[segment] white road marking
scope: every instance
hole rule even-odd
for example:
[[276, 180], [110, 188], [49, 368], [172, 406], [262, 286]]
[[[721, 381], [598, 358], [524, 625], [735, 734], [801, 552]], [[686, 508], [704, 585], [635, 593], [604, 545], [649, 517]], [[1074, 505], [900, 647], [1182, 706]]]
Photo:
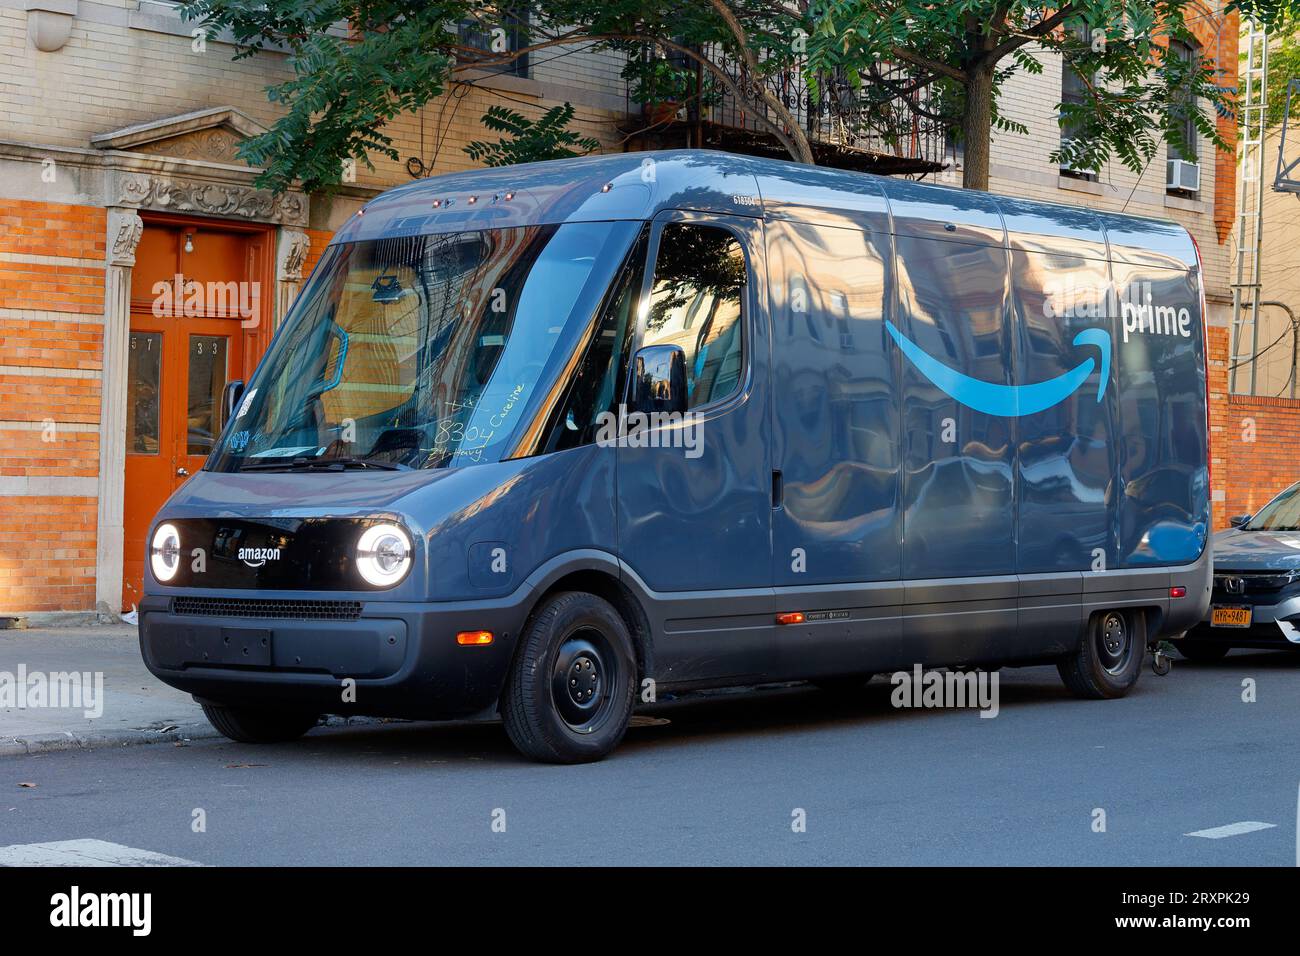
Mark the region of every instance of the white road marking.
[[1276, 827], [1276, 824], [1254, 821], [1243, 821], [1217, 827], [1195, 831], [1185, 834], [1187, 836], [1211, 839], [1219, 839]]
[[66, 866], [89, 867], [163, 866], [176, 866], [195, 867], [204, 865], [193, 861], [95, 839], [70, 840], [0, 847], [0, 866], [36, 866], [53, 867]]

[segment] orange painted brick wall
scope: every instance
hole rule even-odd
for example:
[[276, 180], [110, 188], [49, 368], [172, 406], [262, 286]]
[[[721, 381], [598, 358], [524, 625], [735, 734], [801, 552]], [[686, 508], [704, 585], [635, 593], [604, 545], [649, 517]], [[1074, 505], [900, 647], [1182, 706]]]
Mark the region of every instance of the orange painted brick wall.
[[1226, 329], [1210, 329], [1210, 372], [1213, 488], [1223, 496], [1214, 506], [1214, 526], [1216, 530], [1226, 527], [1230, 516], [1254, 512], [1281, 490], [1300, 480], [1300, 400], [1228, 394], [1228, 333]]
[[95, 539], [97, 518], [95, 498], [23, 497], [0, 496], [0, 610], [34, 611], [88, 610], [94, 607]]
[[334, 234], [328, 231], [308, 229], [306, 232], [310, 241], [309, 251], [304, 261], [303, 270], [304, 280], [308, 277], [319, 261]]
[[96, 207], [28, 201], [7, 201], [0, 211], [0, 252], [34, 255], [57, 255], [75, 258], [104, 259], [106, 251], [106, 210]]
[[[106, 212], [101, 208], [63, 204], [19, 201], [7, 204], [0, 218], [0, 290], [0, 308], [62, 311], [89, 314], [103, 314], [104, 268], [71, 261], [64, 263], [49, 261], [48, 257], [102, 260], [106, 253]], [[13, 261], [14, 257], [40, 257], [42, 261]]]
[[89, 314], [102, 314], [105, 276], [104, 270], [75, 265], [62, 266], [46, 263], [0, 262], [0, 308], [34, 310], [53, 310]]
[[[54, 314], [28, 317], [9, 313], [0, 322], [0, 400], [0, 479], [16, 483], [20, 493], [0, 496], [0, 613], [90, 610], [94, 608], [97, 499], [92, 495], [52, 496], [42, 482], [56, 478], [94, 479], [98, 473], [101, 380], [89, 374], [102, 370], [103, 324], [89, 319], [104, 312], [106, 213], [102, 208], [22, 201], [7, 203], [0, 213], [0, 308]], [[46, 370], [72, 371], [73, 375], [49, 375]]]
[[1300, 480], [1300, 400], [1270, 397], [1231, 395], [1226, 410], [1226, 452], [1228, 459], [1228, 472], [1224, 488], [1226, 495], [1225, 516], [1255, 512], [1280, 491]]
[[100, 369], [102, 365], [102, 324], [64, 321], [0, 319], [0, 365], [69, 369]]
[[5, 449], [4, 457], [0, 461], [0, 476], [29, 477], [96, 477], [98, 473], [98, 434], [92, 431], [73, 431], [55, 422], [51, 427], [37, 430], [17, 429], [0, 429], [0, 439]]
[[24, 375], [0, 374], [0, 419], [9, 421], [42, 422], [49, 417], [58, 422], [98, 425], [101, 401], [101, 381], [90, 378], [41, 378]]

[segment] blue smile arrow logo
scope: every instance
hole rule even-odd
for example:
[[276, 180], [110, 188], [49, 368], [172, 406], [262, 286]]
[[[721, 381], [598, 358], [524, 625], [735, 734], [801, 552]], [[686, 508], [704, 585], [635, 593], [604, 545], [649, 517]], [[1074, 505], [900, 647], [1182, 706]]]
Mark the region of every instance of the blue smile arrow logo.
[[[903, 352], [923, 375], [952, 398], [976, 411], [995, 416], [1012, 417], [1034, 414], [1058, 404], [1078, 389], [1096, 369], [1096, 360], [1091, 356], [1066, 373], [1044, 382], [1021, 385], [1006, 385], [986, 382], [963, 374], [935, 359], [899, 332], [892, 322], [885, 320], [887, 330]], [[1074, 338], [1072, 345], [1094, 345], [1101, 353], [1100, 380], [1097, 392], [1097, 402], [1102, 400], [1109, 378], [1112, 345], [1109, 333], [1099, 327], [1080, 331]]]

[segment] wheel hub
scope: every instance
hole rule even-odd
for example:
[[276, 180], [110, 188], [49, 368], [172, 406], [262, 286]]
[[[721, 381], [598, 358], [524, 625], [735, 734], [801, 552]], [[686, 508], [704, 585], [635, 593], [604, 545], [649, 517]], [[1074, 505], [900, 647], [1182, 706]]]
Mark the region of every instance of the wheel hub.
[[1098, 648], [1102, 664], [1108, 672], [1114, 673], [1120, 671], [1127, 664], [1131, 641], [1127, 622], [1122, 615], [1111, 613], [1104, 618], [1099, 634]]
[[600, 674], [598, 660], [594, 660], [585, 654], [580, 654], [573, 662], [569, 670], [568, 693], [571, 701], [579, 706], [595, 698], [600, 682]]
[[556, 708], [565, 722], [576, 731], [588, 733], [601, 722], [609, 709], [609, 688], [618, 683], [615, 662], [604, 635], [592, 628], [583, 628], [570, 635], [561, 643], [551, 673], [552, 693]]

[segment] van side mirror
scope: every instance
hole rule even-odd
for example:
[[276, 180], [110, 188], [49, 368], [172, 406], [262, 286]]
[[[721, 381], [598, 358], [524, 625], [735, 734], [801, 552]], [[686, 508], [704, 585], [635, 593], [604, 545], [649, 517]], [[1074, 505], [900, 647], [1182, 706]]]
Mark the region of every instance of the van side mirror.
[[222, 417], [221, 424], [222, 429], [231, 421], [245, 390], [245, 382], [241, 380], [233, 380], [226, 383], [222, 393], [221, 406]]
[[639, 349], [634, 356], [631, 411], [644, 413], [659, 412], [686, 413], [688, 399], [685, 355], [683, 349], [676, 345], [651, 345]]
[[1251, 520], [1252, 516], [1251, 514], [1241, 514], [1229, 518], [1230, 527], [1239, 528], [1245, 525]]

